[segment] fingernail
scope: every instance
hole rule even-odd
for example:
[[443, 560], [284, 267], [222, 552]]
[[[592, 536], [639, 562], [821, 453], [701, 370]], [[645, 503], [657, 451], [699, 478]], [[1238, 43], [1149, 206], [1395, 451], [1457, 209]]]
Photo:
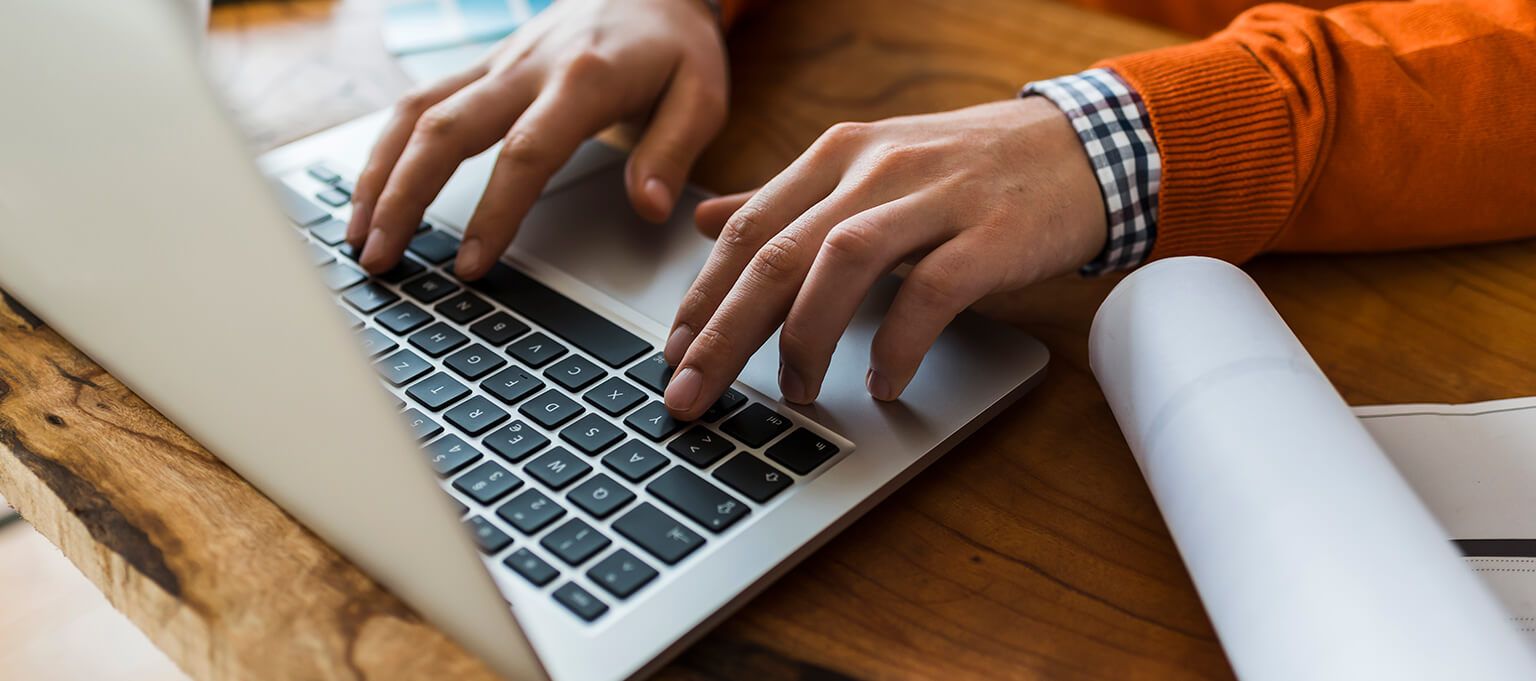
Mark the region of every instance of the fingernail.
[[457, 277], [472, 279], [479, 276], [481, 268], [481, 253], [482, 249], [481, 240], [476, 237], [470, 237], [463, 242], [459, 250], [454, 270]]
[[895, 398], [890, 384], [886, 378], [881, 374], [873, 369], [871, 369], [867, 372], [866, 381], [866, 386], [868, 391], [875, 399], [883, 401], [889, 401]]
[[381, 255], [383, 239], [381, 230], [377, 229], [372, 229], [368, 233], [364, 243], [364, 247], [358, 259], [358, 263], [366, 269], [371, 268], [379, 259]]
[[667, 186], [657, 178], [653, 177], [646, 180], [644, 187], [644, 192], [648, 200], [662, 213], [670, 215], [672, 209], [671, 202], [671, 194]]
[[665, 404], [668, 409], [678, 412], [687, 412], [691, 410], [698, 399], [702, 386], [702, 377], [699, 372], [691, 367], [681, 370], [673, 376], [665, 391]]
[[800, 375], [793, 368], [781, 363], [779, 373], [779, 382], [784, 399], [792, 403], [803, 404], [809, 402], [804, 382]]
[[679, 364], [692, 342], [694, 337], [694, 331], [686, 324], [679, 324], [669, 336], [664, 348], [664, 357], [669, 364]]

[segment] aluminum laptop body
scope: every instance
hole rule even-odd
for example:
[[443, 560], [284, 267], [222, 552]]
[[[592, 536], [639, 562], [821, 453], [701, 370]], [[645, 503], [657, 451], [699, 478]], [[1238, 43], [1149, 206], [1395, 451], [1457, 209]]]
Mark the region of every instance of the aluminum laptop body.
[[[631, 599], [610, 598], [593, 584], [586, 562], [541, 587], [477, 550], [455, 504], [468, 499], [433, 474], [422, 451], [309, 259], [319, 245], [284, 216], [270, 181], [304, 197], [326, 189], [307, 169], [320, 161], [346, 175], [360, 169], [383, 117], [375, 114], [268, 153], [255, 164], [206, 83], [179, 16], [165, 0], [11, 2], [0, 26], [0, 80], [8, 99], [0, 114], [0, 285], [321, 537], [504, 676], [569, 681], [639, 677], [653, 670], [1033, 385], [1047, 362], [1044, 346], [1014, 329], [965, 314], [945, 331], [900, 402], [876, 403], [862, 387], [870, 342], [897, 282], [878, 285], [840, 344], [817, 404], [798, 408], [779, 401], [776, 337], [754, 355], [735, 389], [835, 444], [838, 454], [721, 533], [685, 520], [706, 541], [683, 562], [665, 566], [593, 516], [591, 525], [656, 568], [659, 574]], [[712, 247], [687, 223], [701, 192], [691, 189], [669, 225], [650, 225], [633, 216], [622, 191], [623, 154], [590, 142], [548, 187], [504, 262], [659, 349], [673, 311]], [[464, 165], [428, 212], [435, 227], [450, 235], [466, 222], [490, 169], [485, 155]], [[609, 610], [588, 623], [550, 596], [567, 580], [603, 597]], [[515, 548], [539, 542], [505, 527]], [[640, 500], [667, 509], [639, 484]]]

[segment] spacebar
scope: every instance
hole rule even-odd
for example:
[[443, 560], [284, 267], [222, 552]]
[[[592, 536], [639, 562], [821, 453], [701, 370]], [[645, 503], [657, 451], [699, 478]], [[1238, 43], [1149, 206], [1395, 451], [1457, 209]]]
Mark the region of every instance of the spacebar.
[[652, 349], [651, 345], [608, 320], [553, 290], [502, 263], [497, 263], [484, 277], [468, 285], [516, 311], [613, 367], [619, 367]]

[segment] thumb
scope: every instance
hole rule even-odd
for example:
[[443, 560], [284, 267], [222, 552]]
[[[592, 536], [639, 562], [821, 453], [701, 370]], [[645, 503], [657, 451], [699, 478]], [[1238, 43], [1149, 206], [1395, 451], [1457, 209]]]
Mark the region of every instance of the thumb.
[[629, 160], [626, 175], [627, 191], [632, 204], [641, 216], [654, 222], [662, 222], [670, 215], [694, 162], [724, 122], [726, 111], [726, 96], [722, 85], [692, 75], [680, 67]]

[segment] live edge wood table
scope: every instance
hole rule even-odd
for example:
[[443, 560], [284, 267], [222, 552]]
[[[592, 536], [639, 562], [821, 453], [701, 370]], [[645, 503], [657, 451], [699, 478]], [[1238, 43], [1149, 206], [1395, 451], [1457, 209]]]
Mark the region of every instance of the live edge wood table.
[[[1054, 282], [980, 307], [1043, 338], [1054, 355], [1044, 383], [679, 657], [661, 678], [1069, 678], [1132, 679], [1229, 678], [1232, 674], [1173, 545], [1086, 363], [1086, 337], [1092, 313], [1115, 280]], [[202, 679], [489, 679], [489, 672], [21, 307], [0, 304], [0, 491], [190, 675]], [[749, 16], [732, 36], [733, 118], [696, 173], [698, 181], [723, 192], [751, 187], [769, 178], [831, 123], [945, 109], [1011, 96], [1023, 81], [1078, 70], [1100, 57], [1173, 43], [1185, 38], [1046, 0], [785, 0]], [[1482, 400], [1536, 392], [1536, 246], [1530, 242], [1427, 253], [1262, 259], [1247, 268], [1352, 403]], [[407, 84], [377, 44], [377, 7], [361, 0], [242, 4], [216, 10], [208, 49], [214, 72], [257, 144], [272, 146], [389, 103]]]

